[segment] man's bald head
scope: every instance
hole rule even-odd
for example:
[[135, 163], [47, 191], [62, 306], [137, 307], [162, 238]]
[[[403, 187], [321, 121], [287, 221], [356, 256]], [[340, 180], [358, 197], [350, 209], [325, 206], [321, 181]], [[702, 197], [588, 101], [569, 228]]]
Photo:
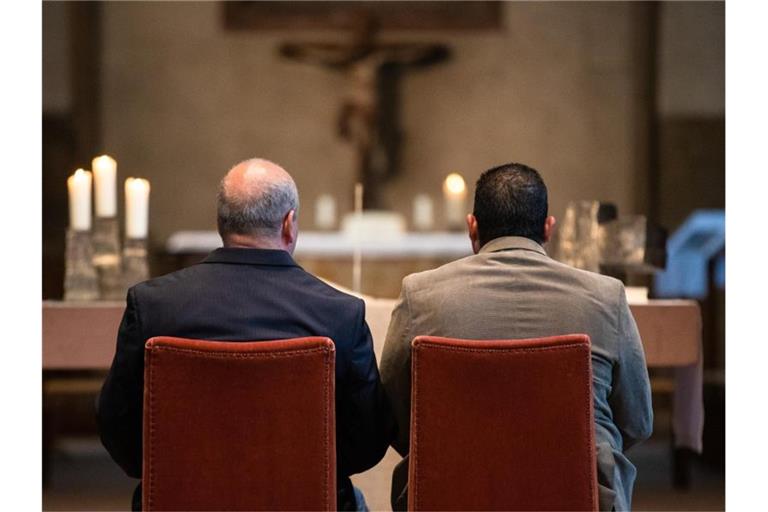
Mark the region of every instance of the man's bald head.
[[272, 162], [262, 159], [250, 159], [235, 165], [221, 181], [218, 194], [217, 217], [218, 230], [225, 244], [233, 237], [248, 237], [262, 240], [280, 237], [283, 224], [290, 211], [298, 212], [299, 202], [297, 188], [292, 178], [283, 168]]

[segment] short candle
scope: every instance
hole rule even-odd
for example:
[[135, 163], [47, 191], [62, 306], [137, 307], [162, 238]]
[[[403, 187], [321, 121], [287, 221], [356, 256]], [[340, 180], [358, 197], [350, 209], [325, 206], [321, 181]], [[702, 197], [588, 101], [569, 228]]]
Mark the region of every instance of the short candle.
[[142, 239], [147, 237], [148, 227], [148, 215], [150, 184], [146, 179], [138, 178], [128, 178], [125, 182], [126, 224], [126, 237], [134, 239]]

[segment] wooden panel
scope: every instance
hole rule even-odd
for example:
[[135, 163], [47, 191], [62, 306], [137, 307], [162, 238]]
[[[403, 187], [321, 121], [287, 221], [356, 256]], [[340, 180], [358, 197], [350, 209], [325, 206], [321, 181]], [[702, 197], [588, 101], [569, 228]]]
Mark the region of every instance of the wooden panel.
[[503, 2], [483, 1], [472, 2], [468, 1], [436, 2], [422, 1], [390, 1], [386, 2], [334, 1], [323, 2], [315, 1], [302, 1], [282, 2], [278, 1], [248, 2], [235, 1], [222, 3], [224, 27], [230, 30], [320, 29], [349, 29], [356, 19], [367, 16], [377, 19], [381, 29], [411, 30], [416, 29], [435, 30], [500, 29]]
[[647, 215], [650, 220], [657, 221], [658, 215], [658, 136], [657, 93], [658, 55], [660, 7], [657, 2], [633, 2], [631, 6], [632, 14], [631, 36], [633, 65], [631, 69], [631, 73], [637, 93], [633, 95], [632, 105], [635, 126], [634, 135], [635, 148], [634, 154], [635, 198], [635, 208], [637, 212]]
[[100, 81], [101, 71], [101, 2], [73, 2], [68, 4], [70, 8], [70, 17], [72, 38], [70, 42], [72, 104], [72, 117], [75, 139], [75, 155], [78, 167], [90, 168], [91, 159], [101, 151], [100, 97], [101, 87]]
[[42, 230], [42, 291], [43, 299], [59, 299], [63, 297], [65, 246], [65, 234], [68, 222], [67, 188], [66, 179], [76, 168], [74, 133], [70, 115], [44, 114], [42, 126], [42, 213], [43, 217]]
[[725, 208], [725, 118], [666, 117], [660, 121], [660, 147], [661, 169], [659, 180], [659, 221], [672, 232], [688, 217], [693, 210], [703, 208]]

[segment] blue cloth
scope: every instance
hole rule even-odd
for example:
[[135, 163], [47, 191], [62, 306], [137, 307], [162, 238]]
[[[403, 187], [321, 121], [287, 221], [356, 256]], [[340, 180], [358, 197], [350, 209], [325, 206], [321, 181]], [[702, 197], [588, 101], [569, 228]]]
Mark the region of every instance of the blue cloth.
[[369, 510], [364, 495], [361, 490], [357, 486], [353, 486], [354, 493], [357, 506], [356, 510], [359, 512], [368, 512]]
[[724, 250], [725, 246], [725, 212], [721, 210], [697, 210], [687, 218], [669, 239], [667, 245], [667, 268], [655, 276], [655, 294], [659, 297], [686, 297], [700, 299], [705, 298], [709, 292], [709, 261], [715, 258], [714, 283], [722, 289], [725, 284]]

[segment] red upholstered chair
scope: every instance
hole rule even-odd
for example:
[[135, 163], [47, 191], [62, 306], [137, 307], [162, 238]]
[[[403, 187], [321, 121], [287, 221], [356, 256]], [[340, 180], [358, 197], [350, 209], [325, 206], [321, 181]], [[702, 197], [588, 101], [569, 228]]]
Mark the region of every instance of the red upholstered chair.
[[538, 339], [478, 341], [417, 336], [412, 345], [412, 386], [409, 482], [409, 510], [598, 510], [589, 339], [586, 335], [568, 335]]
[[143, 510], [336, 510], [334, 377], [334, 345], [329, 338], [306, 338], [278, 341], [246, 342], [225, 342], [156, 337], [146, 342], [145, 371], [143, 455]]

